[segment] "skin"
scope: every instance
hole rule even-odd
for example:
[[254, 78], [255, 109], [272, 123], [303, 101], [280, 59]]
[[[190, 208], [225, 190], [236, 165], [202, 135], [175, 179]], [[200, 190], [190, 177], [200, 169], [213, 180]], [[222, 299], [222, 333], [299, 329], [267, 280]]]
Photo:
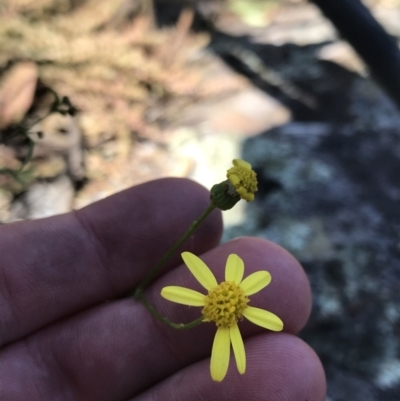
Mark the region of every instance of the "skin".
[[[209, 371], [211, 347], [216, 327], [210, 322], [187, 331], [176, 331], [155, 320], [139, 301], [121, 296], [138, 285], [149, 270], [209, 204], [208, 191], [189, 180], [168, 178], [139, 185], [72, 213], [40, 220], [23, 222], [2, 226], [0, 232], [0, 399], [14, 401], [59, 400], [98, 401], [217, 400], [324, 401], [326, 388], [324, 372], [318, 357], [296, 334], [305, 324], [311, 311], [311, 296], [309, 284], [302, 267], [288, 252], [273, 243], [255, 238], [240, 238], [218, 247], [222, 229], [221, 213], [215, 210], [182, 248], [200, 256], [211, 269], [219, 281], [223, 280], [226, 258], [231, 253], [236, 253], [245, 261], [245, 277], [254, 271], [267, 270], [272, 274], [272, 284], [251, 297], [251, 305], [266, 309], [278, 315], [285, 324], [283, 332], [273, 333], [244, 320], [238, 324], [244, 338], [247, 357], [247, 370], [243, 376], [237, 372], [233, 356], [227, 376], [222, 383], [212, 382]], [[146, 290], [147, 297], [162, 313], [176, 322], [188, 322], [199, 317], [201, 309], [174, 304], [161, 298], [160, 289], [168, 285], [180, 285], [204, 292], [183, 264], [179, 251], [169, 261], [159, 276]]]

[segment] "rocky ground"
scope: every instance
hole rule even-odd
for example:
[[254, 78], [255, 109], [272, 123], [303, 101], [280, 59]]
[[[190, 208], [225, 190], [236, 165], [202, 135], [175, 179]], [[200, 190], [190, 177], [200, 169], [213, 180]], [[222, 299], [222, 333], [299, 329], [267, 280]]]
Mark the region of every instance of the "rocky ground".
[[[281, 244], [301, 261], [310, 278], [314, 296], [313, 315], [301, 336], [320, 354], [328, 376], [328, 401], [398, 401], [400, 392], [400, 267], [400, 214], [397, 206], [400, 198], [400, 114], [383, 92], [372, 82], [362, 62], [315, 7], [303, 1], [241, 1], [198, 3], [195, 11], [179, 11], [178, 2], [158, 3], [156, 13], [163, 28], [157, 30], [146, 12], [130, 18], [118, 2], [90, 1], [14, 0], [0, 7], [0, 121], [4, 132], [22, 123], [27, 125], [46, 112], [52, 99], [48, 87], [69, 98], [78, 111], [75, 116], [53, 114], [31, 128], [29, 136], [35, 143], [33, 159], [17, 177], [0, 173], [0, 219], [4, 224], [18, 219], [42, 217], [78, 208], [137, 183], [167, 175], [191, 177], [209, 187], [222, 178], [233, 157], [242, 157], [251, 162], [259, 174], [260, 189], [255, 202], [229, 215], [224, 240], [240, 235], [256, 235]], [[399, 38], [400, 2], [389, 0], [366, 2], [391, 34]], [[27, 148], [26, 142], [11, 141], [0, 146], [0, 167], [18, 170]], [[200, 19], [212, 18], [212, 29], [205, 28]]]

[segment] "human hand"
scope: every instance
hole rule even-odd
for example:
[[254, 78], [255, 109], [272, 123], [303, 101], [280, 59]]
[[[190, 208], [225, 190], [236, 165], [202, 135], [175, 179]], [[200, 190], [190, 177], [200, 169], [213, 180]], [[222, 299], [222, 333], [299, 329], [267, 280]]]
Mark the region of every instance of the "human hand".
[[[220, 383], [212, 382], [209, 371], [209, 359], [216, 325], [205, 323], [188, 331], [176, 331], [155, 320], [140, 302], [130, 298], [119, 298], [126, 292], [133, 289], [209, 203], [208, 192], [195, 183], [180, 179], [162, 179], [137, 186], [75, 212], [42, 220], [21, 222], [0, 227], [0, 397], [1, 401], [104, 400], [114, 401], [135, 400], [224, 400], [323, 401], [325, 396], [325, 375], [316, 354], [295, 335], [306, 323], [311, 309], [310, 287], [304, 271], [295, 259], [279, 246], [258, 238], [242, 238], [217, 246], [222, 230], [220, 211], [214, 211], [182, 248], [200, 256], [213, 271], [219, 282], [223, 275], [226, 258], [232, 252], [244, 259], [246, 276], [255, 271], [266, 270], [272, 274], [272, 284], [251, 299], [252, 305], [264, 308], [278, 315], [284, 322], [284, 332], [273, 333], [244, 321], [239, 324], [244, 338], [247, 357], [247, 369], [244, 375], [238, 375], [233, 358], [226, 379]], [[177, 322], [188, 322], [201, 316], [199, 309], [170, 303], [159, 296], [162, 287], [173, 284], [195, 288], [195, 280], [183, 264], [178, 251], [167, 263], [161, 275], [146, 291], [147, 297], [164, 315]]]

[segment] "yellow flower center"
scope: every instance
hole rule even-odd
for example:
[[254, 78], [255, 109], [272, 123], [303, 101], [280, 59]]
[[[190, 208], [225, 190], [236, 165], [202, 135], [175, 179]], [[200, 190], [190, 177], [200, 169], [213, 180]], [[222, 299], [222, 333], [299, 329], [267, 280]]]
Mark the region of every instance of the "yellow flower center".
[[204, 321], [213, 321], [216, 323], [217, 327], [228, 328], [232, 327], [242, 316], [244, 309], [246, 309], [249, 298], [244, 293], [241, 287], [233, 282], [227, 281], [221, 283], [216, 287], [210, 290], [205, 300], [205, 305], [202, 311], [204, 317]]
[[257, 176], [255, 172], [250, 168], [239, 163], [237, 163], [234, 167], [230, 168], [227, 173], [227, 177], [234, 188], [241, 198], [251, 202], [254, 198], [254, 194], [257, 190]]

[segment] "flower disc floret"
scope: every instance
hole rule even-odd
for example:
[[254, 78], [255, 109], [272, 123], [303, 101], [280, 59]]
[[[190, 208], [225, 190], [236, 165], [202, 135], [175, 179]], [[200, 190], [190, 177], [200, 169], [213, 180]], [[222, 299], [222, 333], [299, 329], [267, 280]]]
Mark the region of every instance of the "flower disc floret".
[[227, 177], [233, 188], [241, 198], [247, 201], [254, 201], [254, 195], [257, 190], [257, 176], [249, 163], [243, 160], [235, 159], [233, 161], [234, 167], [230, 168], [227, 173]]
[[232, 282], [226, 281], [219, 284], [217, 287], [210, 290], [205, 299], [205, 305], [202, 311], [204, 317], [204, 321], [213, 321], [218, 327], [227, 328], [231, 328], [237, 321], [243, 317], [243, 312], [249, 302], [249, 298], [244, 293], [241, 287]]

